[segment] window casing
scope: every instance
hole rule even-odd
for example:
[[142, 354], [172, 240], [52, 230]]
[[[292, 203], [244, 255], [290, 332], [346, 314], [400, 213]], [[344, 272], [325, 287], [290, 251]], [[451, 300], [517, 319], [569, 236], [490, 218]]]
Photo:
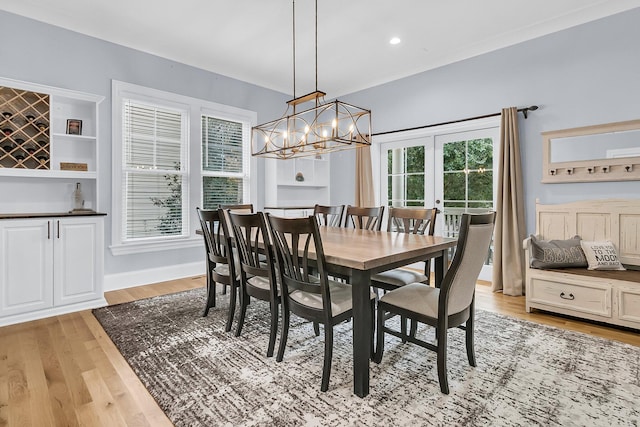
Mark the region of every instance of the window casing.
[[[257, 121], [255, 112], [113, 80], [112, 93], [113, 130], [112, 219], [112, 244], [110, 248], [114, 255], [119, 255], [198, 246], [202, 245], [202, 238], [195, 233], [199, 226], [195, 207], [217, 207], [217, 203], [248, 203], [255, 199], [256, 183], [251, 180], [250, 166], [256, 167], [250, 155], [250, 140], [251, 128]], [[222, 199], [218, 190], [225, 187], [220, 182], [237, 184], [228, 199]], [[222, 150], [222, 156], [215, 150]]]

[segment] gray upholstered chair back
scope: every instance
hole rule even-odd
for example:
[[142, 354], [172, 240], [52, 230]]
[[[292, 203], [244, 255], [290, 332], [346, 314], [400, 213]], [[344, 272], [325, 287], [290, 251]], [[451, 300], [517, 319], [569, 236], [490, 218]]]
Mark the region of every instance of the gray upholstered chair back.
[[443, 281], [440, 298], [445, 300], [439, 303], [445, 304], [449, 315], [461, 312], [470, 306], [474, 295], [476, 282], [486, 259], [489, 247], [491, 243], [494, 228], [495, 212], [484, 214], [462, 214], [459, 237], [453, 261]]

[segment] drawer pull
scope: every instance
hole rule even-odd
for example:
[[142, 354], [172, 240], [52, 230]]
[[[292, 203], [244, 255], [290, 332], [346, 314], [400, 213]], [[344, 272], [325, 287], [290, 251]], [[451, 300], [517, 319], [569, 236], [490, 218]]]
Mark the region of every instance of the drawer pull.
[[562, 293], [561, 291], [560, 296], [562, 299], [573, 300], [575, 299], [575, 297], [571, 292], [568, 297], [563, 291]]

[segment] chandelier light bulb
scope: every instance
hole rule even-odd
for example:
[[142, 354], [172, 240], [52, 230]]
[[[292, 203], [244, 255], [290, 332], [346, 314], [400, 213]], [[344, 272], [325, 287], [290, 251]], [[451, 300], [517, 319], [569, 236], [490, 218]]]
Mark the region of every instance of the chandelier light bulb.
[[334, 130], [337, 126], [337, 121], [338, 120], [334, 119], [332, 121], [332, 128], [334, 128]]
[[328, 133], [326, 129], [323, 129], [322, 134], [323, 138], [326, 138], [328, 135]]
[[306, 134], [308, 134], [310, 131], [310, 127], [307, 125], [305, 125], [304, 132]]

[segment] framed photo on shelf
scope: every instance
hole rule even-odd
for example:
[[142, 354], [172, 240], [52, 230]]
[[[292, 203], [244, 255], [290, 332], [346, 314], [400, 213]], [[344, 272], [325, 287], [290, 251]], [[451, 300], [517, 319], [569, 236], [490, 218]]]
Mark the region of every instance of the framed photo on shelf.
[[82, 120], [74, 119], [69, 119], [68, 118], [67, 123], [66, 133], [72, 135], [81, 135], [82, 133]]

